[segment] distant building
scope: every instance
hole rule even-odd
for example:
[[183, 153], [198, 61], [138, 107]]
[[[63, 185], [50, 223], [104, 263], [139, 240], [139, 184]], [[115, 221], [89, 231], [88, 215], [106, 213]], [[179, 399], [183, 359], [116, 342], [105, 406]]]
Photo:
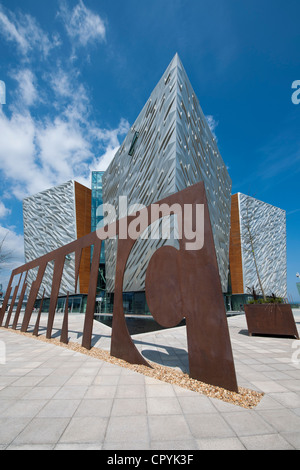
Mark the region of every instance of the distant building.
[[[95, 231], [103, 226], [103, 220], [104, 216], [103, 211], [103, 184], [102, 180], [103, 180], [104, 171], [93, 171], [91, 177], [91, 232]], [[100, 264], [105, 264], [105, 253], [104, 249], [101, 249]]]
[[[262, 285], [266, 296], [274, 295], [285, 299], [287, 295], [287, 266], [286, 243], [286, 211], [241, 193], [238, 193], [232, 196], [230, 251], [230, 274], [232, 295], [252, 294], [253, 287], [258, 295], [263, 295], [258, 281], [257, 270], [261, 279]], [[255, 257], [254, 261], [253, 250]], [[255, 261], [257, 265], [256, 270]]]
[[[103, 196], [102, 183], [104, 171], [93, 171], [91, 175], [91, 232], [95, 232], [99, 228], [103, 227], [104, 220], [103, 207]], [[113, 307], [110, 303], [110, 298], [106, 294], [106, 284], [105, 261], [105, 245], [103, 242], [101, 248], [97, 286], [96, 308], [95, 309], [96, 313], [107, 311], [112, 311]], [[92, 261], [93, 247], [91, 247], [91, 259]]]
[[[91, 232], [91, 190], [73, 180], [23, 199], [24, 238], [25, 259], [27, 263], [71, 242]], [[75, 294], [75, 254], [66, 257], [60, 291], [60, 296], [65, 296], [69, 290], [70, 294]], [[81, 260], [77, 290], [77, 294], [87, 294], [88, 290], [90, 270], [90, 249], [84, 249]], [[44, 287], [46, 297], [50, 297], [53, 271], [53, 265], [49, 264], [46, 270], [39, 294], [41, 298]], [[30, 286], [37, 275], [33, 270], [28, 273], [28, 282]], [[78, 310], [80, 298], [75, 301]]]

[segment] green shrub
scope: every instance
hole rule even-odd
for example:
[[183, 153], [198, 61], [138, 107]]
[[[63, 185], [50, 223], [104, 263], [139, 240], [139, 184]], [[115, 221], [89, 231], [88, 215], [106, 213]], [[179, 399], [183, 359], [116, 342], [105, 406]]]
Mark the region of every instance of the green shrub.
[[271, 296], [273, 297], [267, 297], [267, 299], [265, 300], [261, 298], [257, 299], [255, 299], [248, 301], [248, 304], [265, 304], [276, 303], [280, 304], [283, 303], [283, 299], [281, 298], [275, 297]]

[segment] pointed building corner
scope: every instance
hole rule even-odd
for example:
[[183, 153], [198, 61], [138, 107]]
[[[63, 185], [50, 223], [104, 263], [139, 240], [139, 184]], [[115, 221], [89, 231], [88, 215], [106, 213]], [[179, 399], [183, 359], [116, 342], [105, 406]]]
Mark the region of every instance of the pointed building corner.
[[172, 59], [171, 63], [172, 63], [177, 66], [181, 63], [178, 52], [176, 52]]
[[177, 66], [183, 67], [183, 65], [178, 52], [176, 52], [174, 56], [174, 61], [175, 61]]

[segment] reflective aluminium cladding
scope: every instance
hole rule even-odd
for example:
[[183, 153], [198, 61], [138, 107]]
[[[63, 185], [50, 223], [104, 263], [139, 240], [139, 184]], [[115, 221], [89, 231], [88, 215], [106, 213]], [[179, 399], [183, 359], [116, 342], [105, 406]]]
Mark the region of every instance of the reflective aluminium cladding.
[[[223, 291], [227, 292], [231, 196], [231, 180], [212, 133], [178, 55], [176, 54], [151, 95], [104, 175], [103, 180], [103, 200], [116, 208], [117, 217], [126, 215], [119, 212], [119, 196], [128, 196], [128, 205], [137, 204], [149, 205], [200, 181], [204, 182], [207, 196], [222, 287]], [[128, 260], [124, 284], [124, 291], [144, 291], [145, 272], [152, 253], [160, 246], [168, 244], [175, 246], [178, 240], [144, 240], [136, 243]], [[105, 249], [106, 257], [107, 291], [113, 291], [116, 253], [116, 241], [106, 241]]]
[[[91, 232], [95, 231], [103, 226], [103, 221], [104, 217], [103, 210], [103, 179], [104, 171], [92, 171], [91, 182], [92, 197], [91, 208]], [[105, 251], [101, 247], [100, 264], [105, 264]]]
[[[42, 256], [81, 237], [90, 232], [91, 226], [91, 202], [90, 191], [91, 190], [72, 180], [29, 197], [23, 200], [24, 241], [25, 257], [26, 263]], [[67, 292], [74, 293], [75, 289], [75, 254], [66, 257], [60, 290], [60, 295], [66, 295]], [[81, 293], [87, 291], [89, 271], [90, 253], [84, 253], [81, 262], [78, 287]], [[45, 296], [50, 297], [54, 264], [48, 263], [39, 294], [40, 298], [45, 287]], [[38, 273], [34, 270], [28, 272], [28, 284], [31, 285]]]
[[[258, 280], [257, 271], [259, 273], [264, 291], [267, 296], [274, 294], [279, 297], [287, 298], [287, 266], [286, 243], [286, 211], [241, 193], [233, 195], [232, 231], [239, 230], [241, 236], [236, 236], [233, 244], [233, 238], [231, 235], [231, 242], [230, 265], [233, 293], [249, 293], [253, 287], [258, 294], [262, 294]], [[235, 279], [240, 279], [240, 284], [238, 288], [235, 283]], [[234, 256], [234, 250], [236, 250], [236, 255], [240, 249], [240, 256]], [[255, 266], [255, 260], [257, 264], [257, 270]], [[241, 292], [233, 292], [238, 290]], [[254, 261], [253, 250], [255, 257]]]

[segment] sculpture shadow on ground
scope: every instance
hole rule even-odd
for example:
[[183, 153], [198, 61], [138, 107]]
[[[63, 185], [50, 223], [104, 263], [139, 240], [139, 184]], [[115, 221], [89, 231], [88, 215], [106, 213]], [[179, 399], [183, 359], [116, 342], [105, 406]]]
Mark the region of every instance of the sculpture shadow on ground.
[[[253, 337], [269, 338], [286, 339], [294, 339], [296, 338], [292, 335], [286, 335], [272, 334], [254, 333], [250, 336]], [[239, 331], [239, 334], [250, 337], [249, 332], [247, 329], [243, 329]]]

